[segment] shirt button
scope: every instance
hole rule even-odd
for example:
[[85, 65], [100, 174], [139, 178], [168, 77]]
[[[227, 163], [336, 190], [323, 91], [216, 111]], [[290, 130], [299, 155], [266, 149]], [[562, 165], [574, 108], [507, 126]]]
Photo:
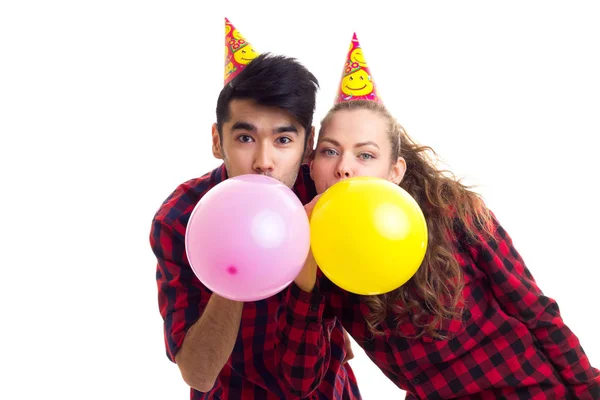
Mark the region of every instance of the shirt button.
[[421, 381], [417, 378], [416, 378], [412, 380], [411, 379], [411, 383], [415, 385], [419, 383]]
[[318, 305], [313, 305], [315, 304], [311, 305], [310, 306], [310, 310], [315, 312], [318, 311]]

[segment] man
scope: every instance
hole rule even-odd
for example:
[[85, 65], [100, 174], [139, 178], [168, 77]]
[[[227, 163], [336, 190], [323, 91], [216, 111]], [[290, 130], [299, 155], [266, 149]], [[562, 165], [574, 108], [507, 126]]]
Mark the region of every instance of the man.
[[[237, 63], [235, 74], [226, 74], [226, 83], [217, 101], [217, 121], [212, 128], [212, 150], [215, 157], [224, 161], [222, 165], [204, 176], [183, 183], [167, 198], [155, 215], [151, 228], [150, 243], [158, 261], [157, 276], [159, 306], [163, 321], [168, 358], [177, 364], [185, 381], [191, 388], [191, 399], [271, 399], [294, 398], [329, 399], [361, 399], [353, 372], [344, 360], [349, 354], [346, 349], [347, 342], [336, 318], [324, 319], [320, 329], [332, 331], [330, 360], [318, 360], [317, 364], [327, 362], [331, 365], [318, 380], [308, 371], [293, 371], [275, 363], [278, 343], [285, 338], [276, 335], [277, 315], [283, 313], [308, 317], [319, 312], [320, 294], [304, 292], [294, 283], [280, 293], [267, 299], [250, 303], [231, 301], [211, 292], [195, 276], [185, 255], [184, 239], [186, 226], [193, 208], [210, 189], [227, 178], [250, 173], [263, 174], [276, 178], [294, 190], [304, 205], [316, 195], [307, 167], [300, 165], [306, 151], [312, 148], [314, 131], [312, 124], [318, 82], [314, 75], [293, 59], [268, 55], [258, 55], [248, 64]], [[292, 391], [289, 379], [302, 379], [305, 374], [308, 384]], [[283, 296], [293, 300], [284, 307]], [[313, 372], [324, 370], [316, 364]]]

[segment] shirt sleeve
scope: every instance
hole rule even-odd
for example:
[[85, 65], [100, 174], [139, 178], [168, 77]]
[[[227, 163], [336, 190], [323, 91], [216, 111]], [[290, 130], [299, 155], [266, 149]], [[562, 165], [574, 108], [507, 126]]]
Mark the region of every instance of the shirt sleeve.
[[199, 282], [192, 270], [185, 255], [184, 233], [177, 232], [172, 226], [156, 216], [153, 221], [150, 236], [150, 243], [157, 260], [156, 278], [158, 289], [158, 302], [160, 313], [164, 322], [164, 334], [167, 356], [173, 363], [177, 353], [181, 347], [187, 330], [199, 319], [210, 298], [211, 292]]
[[[325, 298], [318, 290], [318, 281], [312, 293], [305, 292], [293, 283], [286, 289], [283, 305], [280, 309], [277, 318], [276, 344], [275, 353], [276, 363], [280, 377], [283, 382], [294, 395], [301, 397], [307, 396], [321, 384], [331, 366], [343, 367], [341, 363], [330, 363], [332, 351], [330, 342], [333, 329], [342, 329], [340, 324], [336, 324], [336, 319], [324, 318]], [[337, 375], [339, 371], [329, 371], [333, 373]], [[345, 358], [345, 347], [342, 351]]]
[[482, 233], [477, 241], [467, 240], [469, 251], [476, 264], [489, 278], [494, 295], [505, 312], [525, 324], [540, 344], [543, 351], [577, 399], [600, 399], [600, 372], [592, 367], [577, 337], [565, 324], [561, 316], [557, 302], [542, 293], [520, 255], [514, 247], [510, 236], [493, 216], [492, 223], [495, 240], [485, 240]]

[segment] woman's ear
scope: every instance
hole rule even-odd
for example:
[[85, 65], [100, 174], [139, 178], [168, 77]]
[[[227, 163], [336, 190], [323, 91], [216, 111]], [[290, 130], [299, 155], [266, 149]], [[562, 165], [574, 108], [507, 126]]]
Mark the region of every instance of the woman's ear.
[[406, 162], [403, 157], [398, 157], [397, 162], [391, 166], [389, 180], [393, 182], [398, 185], [402, 180], [405, 174], [406, 170]]

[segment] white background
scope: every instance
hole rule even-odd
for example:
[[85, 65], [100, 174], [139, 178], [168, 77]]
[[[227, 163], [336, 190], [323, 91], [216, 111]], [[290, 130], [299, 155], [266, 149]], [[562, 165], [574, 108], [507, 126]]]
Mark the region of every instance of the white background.
[[[456, 174], [475, 184], [506, 228], [544, 292], [558, 301], [565, 321], [579, 337], [594, 366], [600, 367], [598, 292], [599, 236], [597, 145], [600, 132], [600, 14], [592, 2], [521, 1], [485, 2], [392, 2], [386, 7], [375, 1], [267, 3], [243, 1], [217, 5], [195, 1], [116, 1], [4, 1], [0, 7], [1, 259], [0, 398], [7, 399], [186, 399], [189, 390], [165, 355], [155, 282], [155, 262], [148, 239], [152, 215], [175, 186], [220, 164], [210, 154], [210, 129], [223, 74], [224, 19], [226, 15], [259, 52], [270, 51], [298, 57], [322, 82], [316, 117], [318, 123], [332, 103], [352, 34], [356, 31], [384, 101], [414, 138], [435, 148]], [[403, 393], [387, 380], [355, 345], [354, 367], [365, 399], [400, 398]]]

